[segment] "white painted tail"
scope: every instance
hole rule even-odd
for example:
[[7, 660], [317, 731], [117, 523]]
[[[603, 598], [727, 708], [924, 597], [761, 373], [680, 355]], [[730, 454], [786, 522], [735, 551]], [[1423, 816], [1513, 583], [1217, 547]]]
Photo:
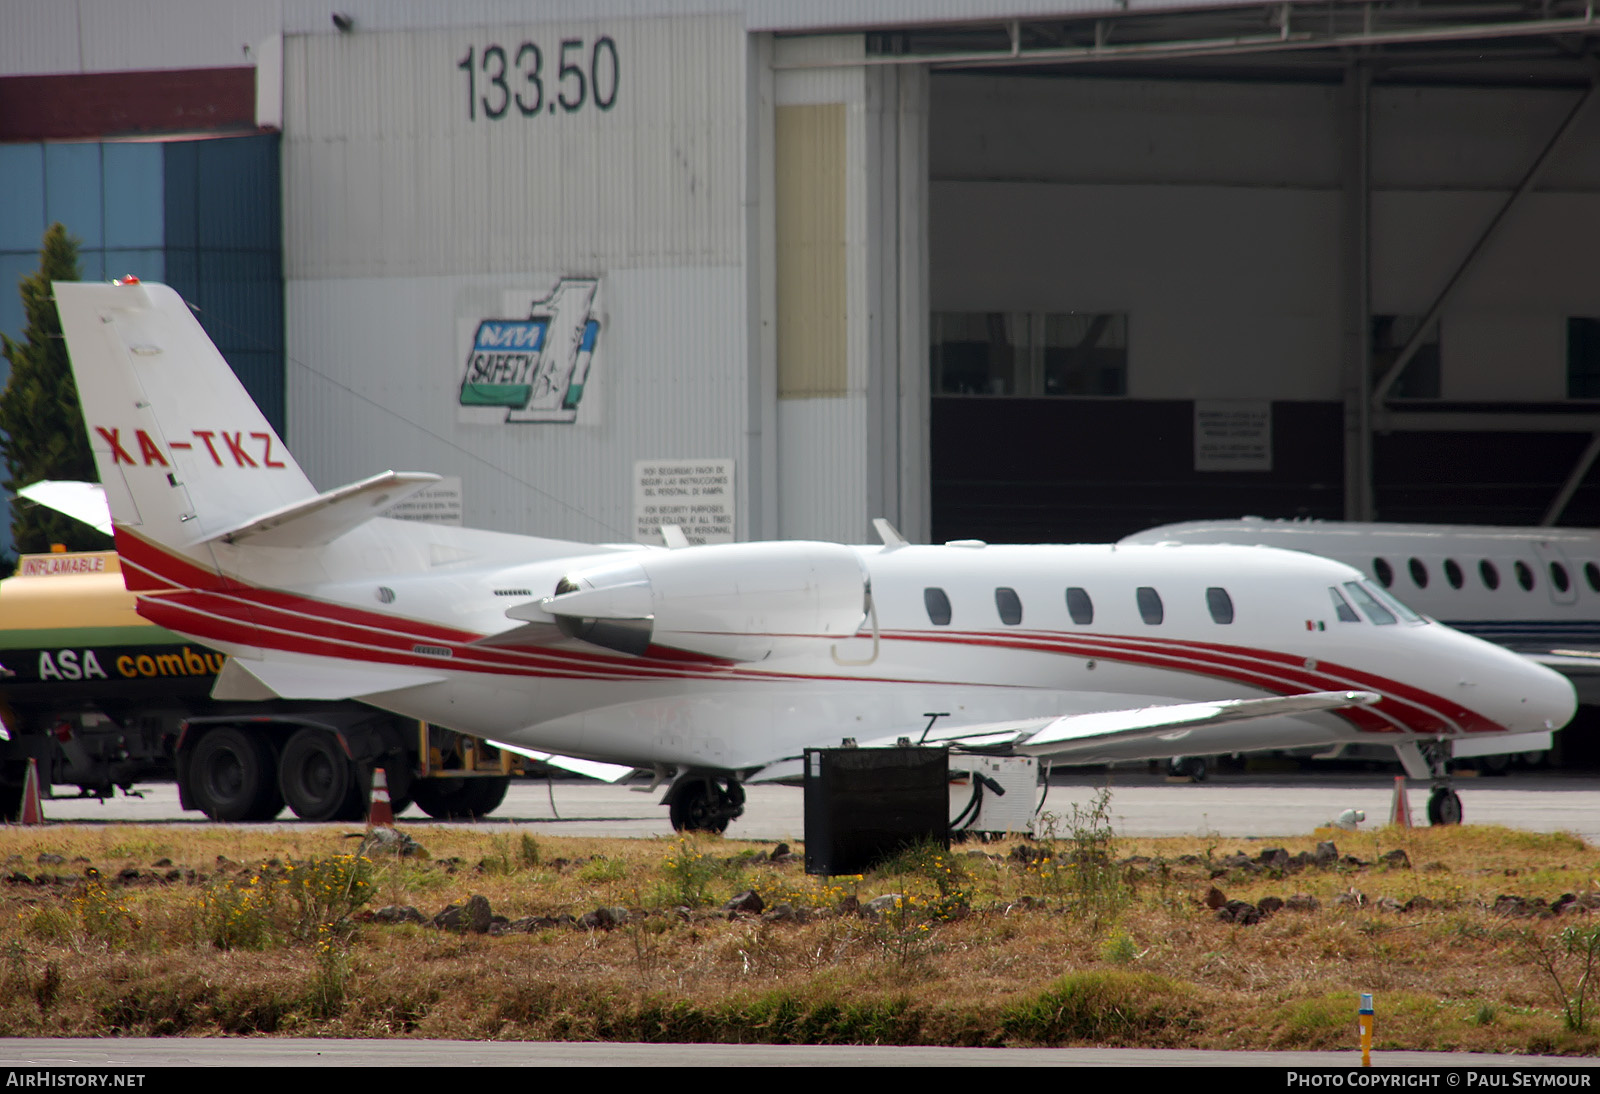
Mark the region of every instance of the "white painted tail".
[[53, 286], [82, 404], [89, 439], [116, 526], [184, 555], [208, 569], [213, 565], [205, 541], [263, 515], [313, 499], [318, 494], [179, 295], [164, 285], [149, 283], [57, 283]]

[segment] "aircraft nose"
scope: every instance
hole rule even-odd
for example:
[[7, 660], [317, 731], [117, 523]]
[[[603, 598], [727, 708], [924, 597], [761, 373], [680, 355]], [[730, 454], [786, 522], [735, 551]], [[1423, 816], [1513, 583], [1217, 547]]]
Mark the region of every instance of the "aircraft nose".
[[1564, 675], [1515, 654], [1508, 654], [1517, 661], [1515, 674], [1503, 682], [1500, 701], [1506, 708], [1502, 721], [1509, 729], [1529, 732], [1560, 729], [1572, 719], [1577, 710], [1577, 696], [1573, 683]]

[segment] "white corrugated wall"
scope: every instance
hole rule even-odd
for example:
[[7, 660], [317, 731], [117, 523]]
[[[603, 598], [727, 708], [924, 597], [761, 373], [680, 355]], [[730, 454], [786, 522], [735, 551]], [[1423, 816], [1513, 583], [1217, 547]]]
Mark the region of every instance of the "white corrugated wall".
[[[461, 474], [468, 525], [591, 540], [631, 539], [634, 461], [661, 458], [735, 459], [739, 533], [747, 535], [750, 354], [745, 261], [745, 33], [737, 16], [516, 24], [457, 30], [292, 36], [286, 39], [284, 164], [290, 444], [316, 482], [326, 487], [390, 467]], [[507, 423], [457, 405], [474, 325], [547, 293], [560, 278], [599, 278], [595, 359], [576, 422]], [[618, 76], [609, 110], [595, 103], [595, 74], [610, 95], [610, 44], [614, 43]], [[558, 79], [563, 45], [585, 78], [581, 101], [576, 76]], [[532, 82], [534, 52], [539, 49], [542, 97]]]

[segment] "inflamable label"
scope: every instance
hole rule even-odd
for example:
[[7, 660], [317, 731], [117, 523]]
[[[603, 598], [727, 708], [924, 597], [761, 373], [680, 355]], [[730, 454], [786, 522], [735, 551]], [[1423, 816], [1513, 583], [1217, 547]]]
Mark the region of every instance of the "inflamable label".
[[[497, 419], [509, 423], [575, 422], [594, 367], [600, 332], [598, 300], [600, 282], [594, 278], [561, 278], [548, 294], [528, 302], [526, 317], [480, 317], [474, 320], [457, 400], [465, 419], [483, 422], [482, 410], [503, 410]], [[507, 294], [508, 301], [514, 301], [518, 294]]]

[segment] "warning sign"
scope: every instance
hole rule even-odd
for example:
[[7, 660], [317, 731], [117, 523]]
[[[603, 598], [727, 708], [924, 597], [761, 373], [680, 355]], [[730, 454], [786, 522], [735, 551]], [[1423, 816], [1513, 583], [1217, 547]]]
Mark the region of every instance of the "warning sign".
[[733, 489], [734, 459], [660, 459], [639, 461], [635, 465], [635, 537], [638, 542], [658, 544], [665, 543], [660, 531], [661, 524], [677, 524], [691, 545], [730, 543], [735, 539], [735, 514]]

